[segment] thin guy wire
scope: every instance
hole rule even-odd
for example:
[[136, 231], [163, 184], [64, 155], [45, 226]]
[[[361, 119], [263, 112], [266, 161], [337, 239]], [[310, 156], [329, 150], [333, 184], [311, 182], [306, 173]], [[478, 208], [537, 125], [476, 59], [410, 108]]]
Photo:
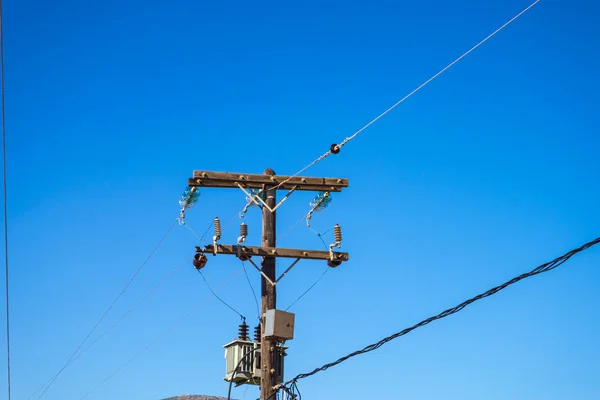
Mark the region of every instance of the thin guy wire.
[[239, 213], [235, 215], [223, 226], [222, 230], [224, 230], [232, 224], [235, 220], [239, 218]]
[[305, 215], [288, 229], [287, 231], [277, 238], [277, 240], [281, 240], [294, 230], [300, 223], [306, 219], [306, 215]]
[[132, 283], [147, 263], [164, 241], [173, 228], [178, 223], [179, 218], [176, 218], [166, 232], [162, 237], [130, 279], [110, 305], [91, 330], [59, 371], [37, 399], [41, 399], [48, 390], [67, 367], [70, 362], [72, 361], [79, 351], [98, 327]]
[[[325, 275], [331, 268], [327, 265], [323, 272], [314, 282], [311, 286], [310, 286], [295, 300], [285, 309], [286, 312], [309, 292], [322, 280]], [[329, 231], [329, 230], [322, 234], [318, 233], [318, 232], [311, 228], [311, 229], [319, 238], [323, 244], [325, 248], [326, 249], [327, 249], [327, 245], [323, 239], [322, 236], [323, 235]]]
[[[205, 283], [207, 287], [211, 292], [219, 301], [237, 314], [243, 319], [246, 318], [234, 308], [226, 302], [214, 292], [203, 273], [198, 268], [197, 272], [198, 271]], [[185, 225], [188, 229], [199, 241], [201, 243], [206, 235], [210, 230], [214, 223], [214, 220], [209, 226], [202, 236], [201, 238], [196, 234], [192, 228], [190, 228], [187, 224]], [[256, 295], [253, 288], [251, 284], [250, 285], [256, 301]], [[243, 269], [246, 276], [248, 278], [246, 270], [243, 264]]]
[[9, 266], [8, 243], [7, 184], [7, 162], [6, 139], [5, 108], [5, 80], [4, 57], [4, 41], [3, 18], [3, 5], [1, 0], [0, 1], [0, 49], [1, 97], [0, 101], [1, 105], [2, 131], [3, 165], [3, 191], [4, 207], [3, 211], [4, 217], [4, 234], [5, 256], [5, 291], [6, 313], [6, 331], [7, 353], [7, 384], [8, 400], [11, 400], [11, 367], [10, 324], [9, 289]]
[[192, 233], [192, 235], [196, 237], [196, 238], [200, 243], [201, 244], [206, 236], [213, 226], [214, 224], [214, 219], [209, 225], [205, 232], [204, 232], [202, 236], [198, 236], [195, 231], [191, 228], [187, 222], [186, 223], [184, 226]]
[[314, 283], [308, 288], [295, 300], [285, 309], [286, 312], [300, 300], [318, 284], [319, 282], [331, 268], [327, 267], [324, 271]]
[[260, 321], [260, 314], [261, 316], [260, 308], [257, 295], [247, 272], [246, 266], [244, 261], [242, 261], [242, 264], [244, 271], [245, 276], [248, 283], [252, 292], [256, 306], [257, 310], [257, 317]]
[[328, 249], [327, 245], [322, 236], [324, 235], [319, 233], [318, 232], [311, 228], [312, 231], [317, 235], [327, 251]]
[[239, 316], [240, 316], [241, 319], [245, 319], [245, 317], [233, 307], [226, 302], [219, 296], [216, 293], [211, 287], [201, 270], [197, 269], [198, 272], [204, 281], [207, 287], [212, 294], [223, 304]]
[[[384, 116], [394, 109], [399, 105], [419, 91], [461, 60], [486, 42], [521, 16], [537, 4], [541, 0], [537, 0], [530, 5], [514, 17], [504, 24], [463, 54], [430, 78], [407, 95], [398, 101], [349, 137], [343, 140], [339, 145], [340, 149], [342, 147]], [[289, 177], [277, 185], [275, 188], [278, 188], [303, 172], [332, 154], [331, 151], [328, 151], [293, 175]]]
[[459, 312], [474, 302], [493, 295], [498, 292], [524, 279], [546, 272], [553, 270], [568, 260], [573, 256], [599, 243], [600, 243], [600, 237], [547, 263], [541, 265], [529, 272], [518, 276], [504, 283], [476, 296], [438, 314], [422, 321], [412, 326], [385, 338], [362, 349], [349, 354], [333, 362], [324, 365], [308, 373], [299, 374], [291, 380], [285, 383], [285, 385], [296, 382], [300, 379], [306, 378], [335, 366], [353, 357], [376, 350], [385, 344], [397, 338], [405, 335], [416, 329], [426, 325], [432, 322], [449, 316]]
[[[194, 306], [191, 310], [153, 340], [123, 365], [105, 379], [97, 386], [79, 400], [84, 400], [90, 396], [106, 383], [129, 365], [136, 359], [151, 348], [157, 342], [194, 313], [197, 309], [208, 301], [215, 294], [213, 293]], [[215, 290], [218, 291], [226, 286], [243, 271], [240, 269], [218, 288]]]
[[[68, 363], [67, 368], [70, 366], [99, 341], [118, 325], [132, 312], [142, 303], [146, 300], [186, 264], [190, 261], [192, 257], [189, 257], [186, 261], [179, 265], [161, 280], [155, 287], [139, 300], [115, 322], [90, 344], [80, 352]], [[52, 377], [27, 398], [30, 399], [41, 390], [49, 384], [49, 383], [55, 377]]]

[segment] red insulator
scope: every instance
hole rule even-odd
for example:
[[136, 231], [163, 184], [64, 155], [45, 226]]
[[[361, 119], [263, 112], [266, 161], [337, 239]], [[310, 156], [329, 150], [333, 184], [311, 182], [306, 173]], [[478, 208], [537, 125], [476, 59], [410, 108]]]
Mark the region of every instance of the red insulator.
[[198, 271], [206, 266], [208, 260], [205, 254], [203, 253], [196, 253], [193, 260], [193, 265]]

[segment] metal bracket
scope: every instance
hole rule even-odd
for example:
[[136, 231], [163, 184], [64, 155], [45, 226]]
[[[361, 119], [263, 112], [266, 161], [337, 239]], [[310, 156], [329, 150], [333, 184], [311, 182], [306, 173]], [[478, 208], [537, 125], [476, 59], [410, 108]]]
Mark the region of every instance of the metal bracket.
[[271, 285], [274, 286], [277, 284], [271, 280], [262, 270], [250, 257], [248, 260]]
[[264, 274], [261, 268], [250, 258], [246, 259], [249, 261], [273, 287], [296, 265], [301, 259], [299, 258], [296, 259], [274, 282], [268, 277]]
[[[260, 207], [265, 207], [272, 213], [274, 213], [287, 199], [298, 187], [296, 184], [279, 202], [274, 208], [271, 208], [261, 197], [257, 196], [253, 196], [243, 185], [238, 182], [234, 183], [242, 190], [253, 203]], [[258, 197], [260, 203], [256, 201], [255, 197]]]
[[335, 259], [333, 248], [338, 247], [336, 248], [341, 248], [341, 243], [339, 242], [335, 242], [329, 245], [330, 261], [334, 261]]
[[280, 276], [280, 277], [276, 279], [275, 284], [276, 284], [292, 269], [300, 260], [300, 258], [297, 258]]

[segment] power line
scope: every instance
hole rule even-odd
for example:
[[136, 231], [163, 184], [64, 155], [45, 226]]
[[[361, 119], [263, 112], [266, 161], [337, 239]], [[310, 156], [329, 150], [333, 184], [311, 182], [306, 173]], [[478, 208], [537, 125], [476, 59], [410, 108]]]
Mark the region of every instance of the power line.
[[278, 240], [281, 240], [294, 230], [301, 222], [305, 220], [307, 216], [305, 215], [295, 223], [285, 232], [280, 236], [276, 239]]
[[600, 237], [592, 241], [585, 244], [580, 247], [569, 252], [547, 263], [541, 265], [531, 271], [518, 276], [504, 283], [476, 296], [438, 314], [422, 321], [412, 326], [385, 338], [362, 349], [349, 354], [333, 362], [324, 365], [308, 373], [299, 374], [291, 380], [285, 383], [285, 385], [296, 382], [300, 379], [306, 378], [335, 366], [353, 357], [373, 351], [378, 349], [385, 344], [397, 338], [405, 335], [416, 329], [426, 325], [432, 322], [449, 316], [459, 312], [474, 302], [493, 295], [509, 286], [529, 277], [553, 270], [568, 260], [573, 256], [599, 243], [600, 243]]
[[284, 310], [287, 311], [300, 300], [317, 285], [320, 281], [331, 268], [328, 265], [325, 270], [323, 272], [311, 286], [310, 286], [295, 300]]
[[[322, 274], [316, 279], [312, 285], [311, 285], [296, 299], [284, 310], [287, 311], [300, 300], [318, 284], [322, 280], [325, 275], [331, 268], [327, 265]], [[326, 250], [328, 249], [327, 245], [322, 237], [323, 235], [330, 231], [330, 230], [325, 231], [324, 233], [320, 233], [309, 226], [309, 229], [317, 235], [323, 244]], [[307, 217], [305, 217], [299, 221], [301, 221]]]
[[208, 227], [202, 235], [203, 236], [198, 236], [195, 231], [191, 228], [187, 222], [184, 225], [191, 233], [200, 243], [201, 244], [205, 237], [211, 229], [214, 223], [214, 219], [209, 225]]
[[[245, 317], [232, 306], [226, 302], [219, 296], [216, 293], [211, 287], [201, 270], [197, 269], [198, 272], [204, 281], [207, 287], [212, 294], [223, 304], [239, 316], [240, 316], [241, 319], [245, 320]], [[243, 269], [245, 270], [245, 266]]]
[[242, 261], [242, 264], [245, 276], [249, 286], [253, 295], [257, 310], [257, 317], [260, 321], [260, 314], [261, 316], [260, 308], [258, 300], [257, 295], [251, 282], [246, 268], [245, 263], [246, 262]]
[[[112, 325], [107, 329], [91, 343], [81, 351], [67, 364], [67, 368], [73, 364], [77, 360], [118, 325], [132, 312], [141, 304], [146, 300], [163, 285], [185, 265], [189, 262], [192, 257], [190, 257], [174, 269], [167, 275], [143, 297], [139, 300], [128, 310]], [[56, 376], [55, 375], [42, 385], [33, 393], [27, 398], [30, 399], [36, 395], [41, 390], [49, 384]]]
[[276, 187], [277, 189], [286, 183], [291, 179], [295, 177], [332, 154], [337, 154], [341, 148], [369, 127], [405, 101], [430, 83], [461, 60], [486, 42], [521, 16], [537, 4], [541, 0], [536, 0], [530, 5], [515, 16], [478, 43], [449, 64], [415, 89], [376, 117], [353, 134], [345, 139], [338, 145], [332, 145], [328, 151], [285, 180], [279, 183]]
[[[142, 303], [146, 300], [163, 285], [186, 264], [188, 263], [193, 256], [188, 258], [168, 274], [154, 287], [144, 296], [139, 300], [128, 310], [112, 325], [107, 329], [98, 337], [78, 354], [68, 363], [67, 367], [72, 364], [118, 325], [132, 312]], [[211, 228], [213, 223], [211, 223], [200, 238], [191, 227], [187, 223], [183, 224], [201, 243]], [[35, 391], [28, 399], [30, 399], [37, 393], [49, 384], [49, 382], [56, 377], [56, 375]]]
[[0, 0], [0, 49], [1, 97], [0, 101], [1, 105], [2, 131], [3, 165], [3, 193], [4, 207], [3, 211], [4, 217], [4, 234], [5, 256], [5, 291], [6, 313], [6, 330], [7, 352], [7, 382], [8, 400], [11, 400], [11, 365], [10, 326], [9, 287], [9, 265], [8, 242], [8, 224], [7, 201], [7, 162], [6, 139], [5, 108], [5, 80], [4, 57], [4, 41], [3, 18], [3, 7], [2, 0]]
[[106, 378], [102, 382], [80, 399], [83, 400], [90, 396], [111, 379], [123, 370], [141, 355], [147, 351], [162, 338], [165, 336], [190, 316], [201, 306], [207, 302], [217, 292], [224, 288], [226, 286], [242, 272], [241, 268], [210, 295], [205, 298], [197, 304], [186, 314], [178, 320], [167, 329], [160, 334], [151, 342], [147, 345], [129, 360]]
[[[242, 319], [246, 318], [240, 313], [232, 306], [226, 302], [220, 297], [214, 293], [211, 287], [203, 273], [199, 269], [198, 271], [205, 283], [208, 288], [215, 296], [218, 300], [241, 317]], [[260, 318], [260, 309], [256, 293], [252, 285], [247, 272], [244, 262], [242, 262], [243, 270], [244, 273], [253, 295], [256, 304], [258, 317]], [[197, 238], [201, 245], [203, 240], [214, 224], [214, 219], [201, 237], [200, 238], [190, 226], [186, 222], [185, 226], [189, 229], [188, 230]], [[226, 228], [237, 218], [241, 218], [240, 215], [246, 211], [243, 211], [233, 216], [222, 229], [224, 230]]]
[[179, 219], [177, 217], [173, 222], [156, 245], [148, 255], [144, 261], [132, 276], [120, 292], [112, 302], [87, 335], [62, 367], [55, 375], [47, 386], [38, 398], [38, 400], [41, 399], [48, 390], [77, 355], [79, 351], [98, 327], [132, 283], [147, 263], [164, 241], [173, 228], [177, 223]]

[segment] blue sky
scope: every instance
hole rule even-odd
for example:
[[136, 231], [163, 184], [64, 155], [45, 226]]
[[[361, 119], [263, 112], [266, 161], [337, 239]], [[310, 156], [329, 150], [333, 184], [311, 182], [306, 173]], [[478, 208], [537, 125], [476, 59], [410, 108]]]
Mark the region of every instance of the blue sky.
[[[59, 1], [20, 0], [4, 3], [12, 316], [13, 399], [25, 399], [60, 368], [179, 213], [177, 201], [193, 169], [258, 173], [271, 166], [278, 174], [291, 174], [341, 141], [531, 3], [522, 0], [482, 1], [257, 2]], [[296, 333], [286, 361], [287, 377], [305, 372], [404, 328], [555, 257], [598, 236], [600, 191], [598, 150], [600, 63], [597, 53], [600, 7], [593, 1], [543, 0], [531, 11], [332, 156], [308, 171], [307, 175], [348, 177], [351, 187], [335, 196], [330, 207], [313, 217], [313, 226], [323, 232], [339, 222], [344, 230], [343, 250], [351, 252], [351, 262], [329, 272], [291, 311], [296, 312]], [[305, 398], [518, 399], [600, 399], [598, 262], [600, 253], [593, 248], [552, 272], [518, 284], [453, 316], [299, 383]], [[225, 395], [223, 345], [236, 336], [239, 318], [213, 298], [90, 396], [94, 399], [157, 399], [185, 393]], [[189, 262], [67, 371], [43, 397], [49, 400], [81, 399], [210, 293]], [[184, 228], [177, 225], [95, 334], [100, 334], [163, 278], [192, 255], [196, 239]], [[200, 234], [217, 214], [226, 224], [245, 204], [240, 191], [205, 189], [187, 221]], [[278, 305], [285, 308], [323, 273], [323, 262], [301, 262], [280, 285]], [[225, 299], [255, 322], [255, 303], [242, 273], [220, 292]], [[307, 212], [311, 193], [295, 193], [277, 215], [280, 234]], [[216, 288], [242, 268], [238, 259], [212, 256], [204, 274]], [[284, 247], [322, 248], [318, 237], [301, 225], [278, 243]], [[254, 208], [247, 217], [252, 245], [260, 242], [260, 215]], [[239, 219], [224, 231], [223, 242], [235, 241]], [[235, 398], [255, 399], [257, 391], [236, 389]], [[258, 290], [259, 274], [249, 269], [252, 281]]]

